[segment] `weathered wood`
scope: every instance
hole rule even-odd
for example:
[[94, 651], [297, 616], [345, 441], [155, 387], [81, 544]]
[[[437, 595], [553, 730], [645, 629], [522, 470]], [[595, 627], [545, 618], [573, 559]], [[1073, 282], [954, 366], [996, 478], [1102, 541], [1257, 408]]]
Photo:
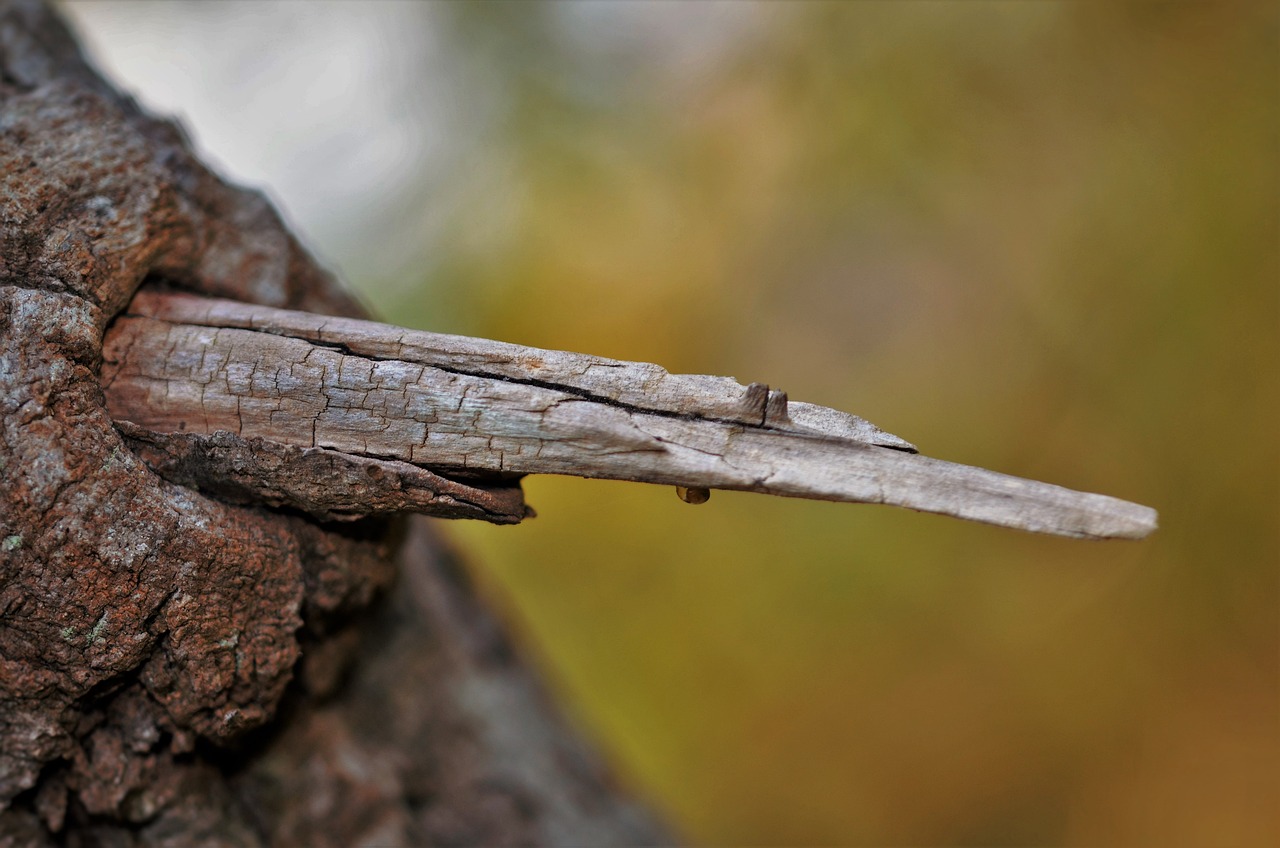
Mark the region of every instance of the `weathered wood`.
[[241, 302], [154, 291], [141, 291], [129, 307], [129, 314], [148, 317], [172, 324], [241, 329], [312, 342], [376, 361], [400, 361], [432, 366], [446, 372], [492, 378], [505, 382], [547, 387], [611, 405], [642, 411], [703, 418], [797, 432], [816, 432], [914, 452], [912, 444], [883, 431], [858, 416], [805, 403], [788, 403], [786, 395], [757, 382], [744, 387], [731, 378], [703, 375], [672, 375], [658, 365], [621, 361], [577, 353], [539, 349], [495, 341], [394, 327], [369, 321], [254, 306]]
[[322, 521], [350, 521], [374, 515], [396, 512], [416, 512], [446, 518], [471, 518], [512, 525], [533, 514], [525, 504], [518, 480], [453, 480], [409, 463], [372, 458], [324, 448], [304, 448], [273, 440], [241, 437], [226, 431], [209, 434], [158, 433], [123, 420], [115, 423], [134, 454], [170, 481], [199, 488], [231, 503], [291, 507]]
[[[138, 295], [105, 338], [102, 379], [112, 417], [156, 432], [207, 435], [225, 431], [239, 437], [410, 464], [440, 472], [515, 474], [549, 473], [667, 484], [689, 489], [734, 489], [795, 497], [894, 505], [1020, 529], [1081, 538], [1143, 538], [1156, 527], [1156, 512], [1141, 505], [916, 455], [912, 445], [852, 415], [808, 404], [787, 403], [785, 395], [759, 384], [743, 386], [728, 378], [669, 374], [658, 366], [410, 330], [366, 321], [342, 319], [151, 290]], [[415, 508], [389, 499], [395, 509]]]

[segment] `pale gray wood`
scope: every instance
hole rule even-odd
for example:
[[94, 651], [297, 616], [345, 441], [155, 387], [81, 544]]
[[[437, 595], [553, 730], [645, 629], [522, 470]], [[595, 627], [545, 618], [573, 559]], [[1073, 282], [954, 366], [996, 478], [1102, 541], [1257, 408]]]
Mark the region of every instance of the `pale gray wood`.
[[1156, 527], [1156, 513], [1145, 506], [916, 455], [910, 444], [852, 415], [808, 404], [787, 403], [785, 395], [759, 384], [743, 386], [728, 378], [669, 374], [661, 367], [400, 328], [178, 294], [150, 292], [140, 295], [111, 331], [104, 348], [103, 382], [111, 415], [157, 432], [210, 433], [221, 431], [293, 445], [410, 463], [435, 470], [516, 474], [549, 473], [667, 484], [693, 489], [733, 489], [824, 500], [889, 504], [1020, 529], [1081, 538], [1143, 538]]
[[808, 404], [786, 404], [786, 396], [756, 382], [745, 386], [730, 378], [706, 375], [672, 375], [658, 365], [623, 361], [564, 351], [546, 350], [490, 340], [407, 329], [369, 321], [325, 316], [181, 294], [140, 291], [129, 312], [177, 324], [246, 329], [340, 347], [344, 351], [376, 360], [397, 360], [433, 366], [447, 371], [495, 378], [508, 382], [549, 385], [566, 392], [638, 410], [697, 416], [798, 432], [810, 430], [904, 450], [914, 450], [914, 446], [855, 415]]

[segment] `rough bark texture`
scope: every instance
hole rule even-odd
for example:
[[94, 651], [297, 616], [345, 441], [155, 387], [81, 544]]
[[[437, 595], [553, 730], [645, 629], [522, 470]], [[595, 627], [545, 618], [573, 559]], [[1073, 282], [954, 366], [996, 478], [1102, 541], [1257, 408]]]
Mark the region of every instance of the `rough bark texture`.
[[[358, 308], [300, 248], [261, 195], [225, 185], [194, 159], [178, 127], [146, 116], [88, 69], [63, 24], [39, 2], [5, 1], [0, 12], [0, 476], [0, 844], [245, 845], [660, 843], [662, 831], [611, 787], [599, 766], [557, 719], [428, 527], [388, 520], [315, 521], [363, 514], [353, 502], [301, 490], [272, 496], [230, 480], [218, 499], [156, 476], [143, 460], [149, 450], [169, 455], [179, 479], [183, 459], [135, 431], [127, 441], [108, 415], [98, 377], [104, 331], [146, 279], [229, 299], [333, 315], [359, 315]], [[525, 508], [510, 478], [445, 480], [428, 472], [286, 450], [253, 452], [255, 462], [318, 463], [356, 487], [354, 501], [412, 495], [439, 508], [519, 518]], [[267, 509], [282, 502], [312, 506], [300, 513]]]

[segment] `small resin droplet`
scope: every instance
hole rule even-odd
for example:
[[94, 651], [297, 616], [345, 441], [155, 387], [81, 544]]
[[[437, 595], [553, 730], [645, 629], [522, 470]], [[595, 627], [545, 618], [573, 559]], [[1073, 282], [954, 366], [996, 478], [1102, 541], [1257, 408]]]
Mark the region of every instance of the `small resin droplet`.
[[677, 494], [681, 500], [687, 503], [696, 505], [705, 503], [710, 499], [710, 491], [708, 488], [696, 487], [683, 487], [677, 486], [676, 489]]

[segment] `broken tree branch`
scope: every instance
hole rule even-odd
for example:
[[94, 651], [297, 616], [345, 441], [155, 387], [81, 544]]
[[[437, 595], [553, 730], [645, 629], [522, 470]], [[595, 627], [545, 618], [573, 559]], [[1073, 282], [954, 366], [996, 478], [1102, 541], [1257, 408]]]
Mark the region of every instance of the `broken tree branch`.
[[[658, 366], [433, 333], [176, 293], [141, 291], [105, 338], [102, 379], [112, 417], [146, 430], [205, 445], [213, 435], [329, 452], [388, 464], [391, 478], [422, 467], [447, 480], [459, 474], [509, 481], [512, 475], [546, 473], [668, 484], [692, 490], [719, 488], [825, 500], [887, 504], [1014, 528], [1079, 538], [1142, 538], [1156, 528], [1155, 511], [1137, 504], [920, 456], [912, 445], [852, 415], [808, 404], [787, 402], [786, 395], [756, 382], [745, 387], [728, 378], [669, 374]], [[390, 494], [369, 509], [434, 511], [430, 498], [413, 501]], [[507, 501], [503, 517], [518, 520], [519, 511]]]

